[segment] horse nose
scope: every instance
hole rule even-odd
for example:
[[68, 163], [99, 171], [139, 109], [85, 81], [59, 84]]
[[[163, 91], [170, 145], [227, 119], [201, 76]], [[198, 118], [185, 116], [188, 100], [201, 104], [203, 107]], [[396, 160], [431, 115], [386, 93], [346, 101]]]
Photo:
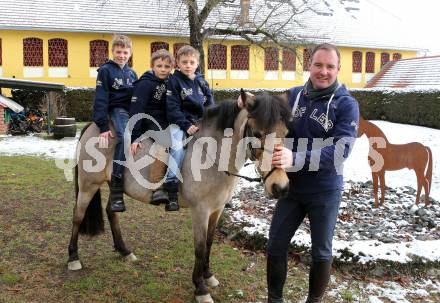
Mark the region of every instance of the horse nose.
[[289, 188], [289, 186], [287, 185], [283, 187], [275, 183], [272, 186], [272, 191], [273, 197], [277, 199], [285, 196], [286, 195], [287, 195]]

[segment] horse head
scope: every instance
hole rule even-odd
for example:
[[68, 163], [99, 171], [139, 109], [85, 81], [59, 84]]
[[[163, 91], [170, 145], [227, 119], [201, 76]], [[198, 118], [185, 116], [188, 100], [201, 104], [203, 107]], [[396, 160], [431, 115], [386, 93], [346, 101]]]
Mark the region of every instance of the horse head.
[[286, 96], [273, 96], [266, 93], [256, 96], [246, 93], [242, 89], [240, 97], [237, 102], [240, 108], [245, 109], [248, 113], [243, 136], [259, 141], [259, 145], [247, 144], [247, 157], [254, 162], [257, 170], [264, 182], [265, 190], [269, 197], [279, 198], [287, 194], [289, 186], [289, 180], [284, 169], [276, 168], [271, 164], [272, 155], [274, 146], [284, 144], [284, 140], [288, 132], [287, 124], [291, 119], [291, 114]]

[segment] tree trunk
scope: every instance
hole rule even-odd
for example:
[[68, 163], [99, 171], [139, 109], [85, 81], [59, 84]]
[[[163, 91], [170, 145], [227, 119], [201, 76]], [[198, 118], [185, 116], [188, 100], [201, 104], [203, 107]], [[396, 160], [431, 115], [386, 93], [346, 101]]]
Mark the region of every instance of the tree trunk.
[[200, 60], [199, 65], [200, 73], [204, 74], [205, 69], [204, 60], [203, 38], [202, 31], [202, 23], [198, 11], [197, 1], [187, 1], [188, 17], [189, 21], [190, 35], [190, 45], [196, 49], [200, 52]]

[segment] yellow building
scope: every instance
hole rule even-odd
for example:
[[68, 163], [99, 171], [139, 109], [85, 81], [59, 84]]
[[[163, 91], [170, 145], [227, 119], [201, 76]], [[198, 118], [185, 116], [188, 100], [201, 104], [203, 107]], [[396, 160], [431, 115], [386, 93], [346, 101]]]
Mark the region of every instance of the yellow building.
[[[166, 46], [173, 53], [184, 43], [188, 43], [187, 31], [178, 30], [177, 24], [170, 23], [172, 12], [168, 9], [164, 14], [145, 7], [141, 0], [126, 2], [132, 13], [125, 16], [120, 7], [110, 4], [99, 7], [84, 0], [74, 1], [28, 1], [20, 0], [4, 4], [0, 16], [0, 31], [0, 77], [25, 79], [61, 83], [71, 87], [94, 87], [97, 67], [110, 56], [111, 41], [113, 33], [126, 33], [133, 39], [133, 53], [132, 66], [139, 75], [149, 68], [150, 55], [155, 50]], [[207, 41], [204, 46], [206, 70], [205, 76], [213, 89], [238, 88], [287, 88], [305, 83], [309, 73], [303, 68], [308, 62], [307, 50], [306, 46], [298, 46], [295, 54], [283, 49], [271, 47], [263, 49], [244, 40], [227, 38]], [[338, 80], [350, 87], [364, 87], [366, 83], [387, 61], [415, 57], [420, 49], [394, 42], [374, 41], [344, 41], [338, 38], [324, 39], [319, 40], [326, 40], [339, 46], [341, 53], [341, 72]], [[153, 21], [145, 25], [144, 19]]]

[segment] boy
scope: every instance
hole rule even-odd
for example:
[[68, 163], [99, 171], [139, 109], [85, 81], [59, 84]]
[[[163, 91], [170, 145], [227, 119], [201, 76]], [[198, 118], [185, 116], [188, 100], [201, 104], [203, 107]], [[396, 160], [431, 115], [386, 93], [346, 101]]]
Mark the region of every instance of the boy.
[[114, 212], [121, 212], [125, 211], [125, 207], [123, 197], [123, 178], [124, 166], [116, 162], [116, 160], [125, 161], [124, 144], [124, 140], [123, 136], [128, 119], [130, 102], [133, 90], [133, 82], [138, 79], [136, 73], [126, 64], [132, 54], [132, 42], [127, 36], [121, 35], [115, 35], [112, 42], [112, 50], [113, 60], [109, 60], [98, 69], [98, 73], [96, 85], [96, 92], [93, 111], [93, 120], [100, 129], [99, 144], [99, 148], [107, 148], [109, 138], [114, 138], [114, 134], [109, 130], [109, 115], [115, 129], [117, 142], [115, 147], [113, 167], [110, 185], [110, 209]]
[[188, 44], [179, 49], [176, 60], [178, 68], [168, 82], [166, 102], [167, 112], [167, 117], [170, 124], [175, 124], [171, 129], [171, 133], [172, 145], [170, 149], [170, 155], [176, 161], [178, 168], [170, 164], [164, 186], [169, 196], [169, 203], [164, 207], [168, 211], [175, 211], [179, 210], [178, 197], [178, 180], [176, 174], [177, 170], [180, 169], [185, 153], [182, 143], [186, 135], [194, 135], [198, 130], [197, 123], [202, 117], [205, 108], [214, 104], [212, 94], [207, 82], [203, 78], [201, 74], [196, 72], [199, 65], [200, 53]]
[[[138, 149], [141, 145], [137, 140], [145, 131], [152, 130], [158, 131], [166, 129], [169, 125], [166, 113], [166, 83], [174, 65], [174, 58], [166, 49], [161, 49], [152, 54], [151, 61], [151, 70], [144, 73], [139, 80], [135, 82], [133, 95], [130, 110], [130, 117], [140, 113], [145, 113], [151, 116], [155, 121], [148, 119], [143, 119], [135, 124], [132, 131], [132, 137], [131, 154], [135, 155]], [[154, 177], [150, 182], [157, 183], [162, 179], [162, 175], [164, 168], [159, 160], [155, 160], [150, 168]], [[163, 202], [168, 203], [168, 194], [161, 187], [153, 192], [151, 204], [158, 205]], [[159, 123], [161, 130], [158, 126], [155, 122]]]

